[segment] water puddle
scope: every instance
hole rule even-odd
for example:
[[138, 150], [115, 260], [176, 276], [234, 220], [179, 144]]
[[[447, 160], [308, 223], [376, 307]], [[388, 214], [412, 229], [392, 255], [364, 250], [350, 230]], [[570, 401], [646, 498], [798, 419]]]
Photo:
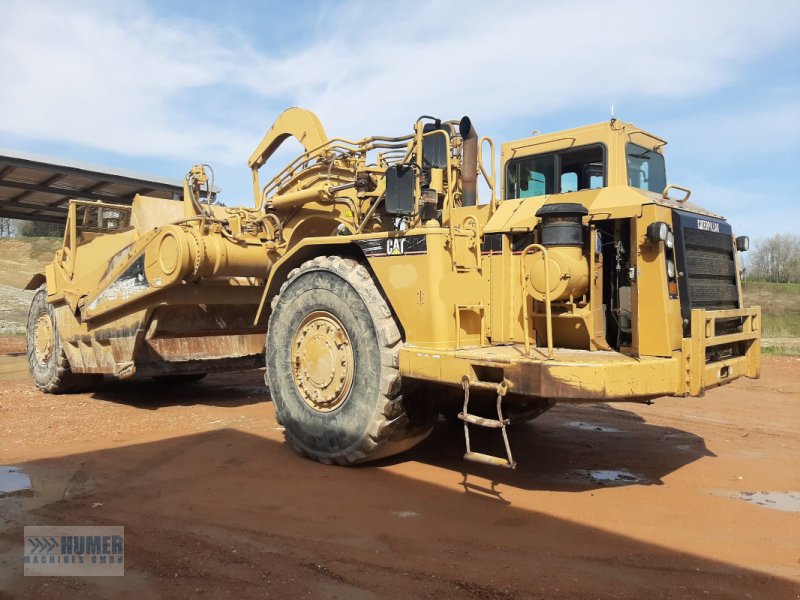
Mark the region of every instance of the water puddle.
[[644, 477], [625, 470], [575, 470], [574, 473], [583, 478], [587, 478], [593, 481], [607, 485], [623, 485], [633, 483], [640, 483], [648, 481]]
[[10, 494], [31, 490], [31, 481], [30, 477], [16, 466], [0, 466], [0, 497]]
[[419, 516], [419, 513], [412, 511], [391, 511], [391, 514], [400, 518], [411, 518]]
[[733, 495], [734, 497], [766, 508], [788, 512], [800, 512], [800, 492], [763, 492], [742, 492]]
[[589, 423], [577, 421], [565, 423], [565, 426], [589, 431], [610, 432], [618, 432], [621, 430], [615, 428], [607, 427]]

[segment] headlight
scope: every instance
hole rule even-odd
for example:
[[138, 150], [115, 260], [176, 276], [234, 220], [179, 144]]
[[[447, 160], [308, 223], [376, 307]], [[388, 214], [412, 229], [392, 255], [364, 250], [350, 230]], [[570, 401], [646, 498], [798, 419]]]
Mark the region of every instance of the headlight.
[[669, 249], [673, 249], [674, 247], [674, 236], [672, 232], [670, 230], [670, 233], [669, 231], [665, 240], [665, 246]]
[[666, 264], [667, 268], [667, 272], [669, 279], [673, 279], [675, 278], [676, 270], [673, 261], [667, 259]]
[[649, 225], [647, 229], [647, 238], [652, 242], [656, 242], [665, 241], [669, 233], [669, 226], [664, 222], [658, 221]]

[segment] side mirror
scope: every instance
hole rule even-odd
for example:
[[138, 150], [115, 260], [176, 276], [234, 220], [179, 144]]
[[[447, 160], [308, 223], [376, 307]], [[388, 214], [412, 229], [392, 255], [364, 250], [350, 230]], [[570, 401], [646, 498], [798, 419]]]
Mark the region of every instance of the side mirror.
[[[428, 134], [423, 137], [422, 148], [422, 155], [423, 167], [428, 168], [432, 168], [443, 169], [447, 167], [447, 146], [446, 131], [445, 127], [431, 123], [425, 123], [423, 130], [423, 134]], [[441, 131], [444, 133], [429, 133], [434, 131]]]
[[398, 216], [409, 216], [413, 214], [415, 206], [416, 174], [413, 168], [407, 165], [396, 165], [386, 169], [386, 192], [385, 209], [388, 214]]
[[749, 250], [749, 236], [740, 236], [735, 239], [737, 251], [742, 252]]

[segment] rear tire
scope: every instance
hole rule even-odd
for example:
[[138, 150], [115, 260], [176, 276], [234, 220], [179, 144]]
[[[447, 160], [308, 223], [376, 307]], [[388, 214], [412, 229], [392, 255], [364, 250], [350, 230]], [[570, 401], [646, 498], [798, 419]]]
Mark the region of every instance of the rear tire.
[[399, 453], [416, 445], [430, 433], [436, 417], [431, 399], [420, 395], [410, 400], [415, 382], [400, 382], [398, 359], [402, 341], [397, 323], [367, 269], [356, 261], [339, 257], [317, 257], [291, 272], [272, 303], [266, 349], [267, 377], [278, 420], [284, 427], [286, 440], [301, 454], [327, 464], [347, 465], [374, 460]]
[[72, 373], [68, 360], [63, 349], [53, 307], [47, 300], [47, 289], [43, 286], [36, 291], [30, 307], [27, 325], [27, 355], [30, 372], [37, 388], [47, 393], [58, 394], [62, 393], [88, 391], [102, 379], [101, 375]]

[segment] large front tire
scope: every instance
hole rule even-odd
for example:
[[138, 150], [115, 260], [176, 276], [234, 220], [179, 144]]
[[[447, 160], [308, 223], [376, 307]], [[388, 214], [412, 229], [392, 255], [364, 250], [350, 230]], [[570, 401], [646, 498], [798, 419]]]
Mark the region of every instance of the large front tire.
[[94, 386], [103, 376], [84, 374], [77, 374], [72, 372], [61, 342], [53, 306], [47, 300], [47, 290], [43, 285], [36, 292], [31, 303], [27, 325], [27, 356], [31, 375], [37, 387], [44, 392], [55, 394], [84, 391]]
[[417, 444], [430, 433], [435, 417], [431, 399], [420, 396], [409, 398], [410, 385], [402, 385], [398, 369], [398, 356], [402, 341], [397, 323], [366, 268], [354, 260], [337, 257], [317, 257], [291, 272], [272, 304], [266, 348], [267, 378], [277, 417], [284, 427], [287, 441], [300, 453], [324, 463], [351, 464], [374, 460], [399, 453]]

